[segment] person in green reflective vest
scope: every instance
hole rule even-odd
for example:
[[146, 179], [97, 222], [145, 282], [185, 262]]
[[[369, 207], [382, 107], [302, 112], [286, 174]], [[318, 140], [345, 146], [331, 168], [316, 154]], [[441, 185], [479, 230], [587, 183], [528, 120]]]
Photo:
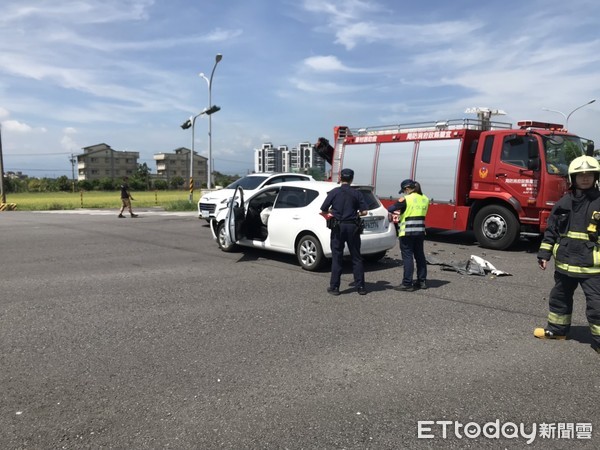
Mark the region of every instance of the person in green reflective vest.
[[[410, 178], [402, 181], [399, 193], [404, 195], [388, 208], [389, 213], [399, 212], [398, 233], [400, 244], [401, 255], [403, 262], [403, 277], [402, 282], [396, 289], [402, 291], [413, 291], [417, 289], [427, 289], [427, 264], [424, 250], [425, 230], [425, 219], [429, 204], [429, 199], [422, 192], [419, 184]], [[413, 278], [415, 262], [417, 271], [417, 280], [413, 283]]]

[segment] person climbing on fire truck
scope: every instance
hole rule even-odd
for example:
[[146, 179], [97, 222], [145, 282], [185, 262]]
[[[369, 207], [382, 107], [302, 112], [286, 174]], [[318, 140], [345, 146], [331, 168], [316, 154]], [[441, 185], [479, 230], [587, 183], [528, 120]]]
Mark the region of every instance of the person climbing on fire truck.
[[[425, 220], [430, 200], [422, 193], [420, 184], [411, 179], [407, 179], [401, 182], [399, 194], [405, 194], [387, 209], [391, 213], [400, 212], [399, 220], [398, 233], [403, 264], [403, 280], [396, 290], [407, 291], [413, 291], [416, 289], [427, 289], [426, 279], [427, 275], [427, 264], [424, 250], [425, 230]], [[416, 261], [417, 279], [413, 285], [414, 266]]]
[[573, 306], [573, 294], [579, 284], [586, 298], [586, 312], [592, 335], [595, 350], [600, 354], [600, 243], [598, 235], [600, 231], [600, 192], [597, 187], [600, 176], [600, 163], [592, 156], [581, 156], [574, 159], [569, 165], [568, 172], [570, 183], [570, 191], [561, 198], [552, 209], [544, 236], [537, 255], [539, 267], [544, 271], [553, 254], [555, 259], [554, 286], [550, 292], [548, 322], [546, 328], [535, 328], [534, 336], [541, 339], [566, 339], [570, 329]]

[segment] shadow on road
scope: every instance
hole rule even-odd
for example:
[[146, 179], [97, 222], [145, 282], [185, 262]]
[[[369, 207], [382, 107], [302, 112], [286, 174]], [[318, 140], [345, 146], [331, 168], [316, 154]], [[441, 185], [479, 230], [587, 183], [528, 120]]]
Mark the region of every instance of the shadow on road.
[[[391, 282], [382, 280], [371, 283], [367, 279], [366, 284], [367, 289], [371, 292], [391, 290], [395, 289], [399, 285], [402, 278], [402, 272], [398, 272], [397, 282]], [[425, 291], [429, 291], [450, 283], [451, 281], [430, 279], [428, 277], [427, 282], [428, 289]], [[417, 292], [420, 290], [416, 290], [412, 292]]]
[[569, 333], [568, 338], [574, 340], [583, 344], [587, 344], [592, 345], [594, 342], [592, 338], [590, 330], [588, 326], [572, 326]]
[[[235, 251], [242, 254], [238, 260], [239, 263], [262, 260], [270, 260], [295, 266], [301, 270], [301, 268], [295, 255], [279, 253], [268, 250], [244, 247]], [[375, 272], [395, 267], [401, 266], [401, 262], [393, 258], [387, 256], [376, 262], [364, 261], [365, 272]], [[352, 273], [352, 265], [349, 257], [344, 257], [343, 274]], [[322, 266], [316, 273], [325, 273], [331, 271], [331, 259], [326, 259]]]
[[[450, 232], [445, 230], [433, 229], [428, 229], [427, 234], [426, 241], [459, 245], [467, 248], [472, 247], [476, 251], [480, 251], [477, 249], [484, 249], [479, 244], [475, 238], [473, 232]], [[541, 238], [521, 238], [512, 248], [503, 251], [512, 252], [516, 252], [537, 253], [540, 243]]]

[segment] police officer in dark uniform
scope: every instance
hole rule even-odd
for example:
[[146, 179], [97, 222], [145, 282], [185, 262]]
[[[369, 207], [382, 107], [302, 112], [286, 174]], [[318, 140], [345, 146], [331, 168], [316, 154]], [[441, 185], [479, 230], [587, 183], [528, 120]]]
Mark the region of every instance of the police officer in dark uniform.
[[327, 292], [333, 295], [339, 295], [339, 288], [342, 271], [343, 253], [346, 243], [348, 246], [352, 260], [354, 280], [354, 284], [359, 294], [364, 296], [367, 292], [365, 286], [363, 261], [360, 252], [361, 241], [360, 236], [360, 216], [366, 215], [368, 211], [368, 206], [361, 192], [351, 187], [354, 176], [353, 170], [346, 168], [340, 172], [341, 185], [330, 191], [321, 207], [321, 213], [325, 218], [333, 216], [333, 224], [331, 233], [332, 267], [330, 282]]

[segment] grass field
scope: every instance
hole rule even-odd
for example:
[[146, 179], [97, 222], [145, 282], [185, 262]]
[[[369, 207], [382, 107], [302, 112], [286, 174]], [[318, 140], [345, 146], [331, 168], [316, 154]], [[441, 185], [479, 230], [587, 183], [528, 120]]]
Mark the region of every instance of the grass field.
[[[100, 191], [71, 193], [65, 192], [26, 193], [6, 193], [6, 203], [13, 203], [17, 205], [17, 210], [28, 211], [53, 210], [65, 210], [81, 208], [112, 208], [117, 209], [121, 208], [120, 191], [108, 192]], [[196, 210], [200, 195], [199, 191], [194, 193], [193, 203], [189, 204], [189, 191], [153, 191], [143, 192], [132, 192], [133, 199], [132, 204], [133, 209], [144, 207], [162, 207], [166, 210], [178, 211], [187, 210]]]

